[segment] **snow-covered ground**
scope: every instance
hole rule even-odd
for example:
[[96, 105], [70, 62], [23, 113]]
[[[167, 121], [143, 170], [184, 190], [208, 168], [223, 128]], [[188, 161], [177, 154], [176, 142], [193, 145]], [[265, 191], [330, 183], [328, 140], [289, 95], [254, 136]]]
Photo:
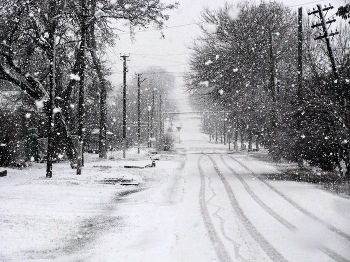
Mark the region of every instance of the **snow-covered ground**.
[[[62, 163], [54, 164], [54, 176], [50, 179], [45, 178], [45, 164], [35, 164], [23, 170], [8, 169], [8, 175], [0, 179], [0, 261], [18, 261], [46, 259], [50, 261], [63, 261], [64, 256], [82, 251], [104, 234], [112, 230], [121, 230], [127, 227], [127, 220], [116, 213], [120, 205], [129, 194], [139, 191], [150, 191], [153, 186], [162, 184], [178, 169], [181, 164], [179, 157], [168, 156], [157, 162], [157, 167], [144, 169], [132, 168], [124, 168], [125, 165], [144, 166], [151, 163], [146, 153], [141, 158], [135, 154], [129, 153], [129, 161], [123, 160], [98, 161], [97, 156], [87, 160], [81, 176], [77, 176], [75, 170], [71, 170], [68, 163]], [[138, 186], [132, 185], [120, 185], [123, 181], [140, 184]], [[110, 184], [104, 183], [105, 180], [109, 180]], [[73, 258], [67, 261], [77, 261]], [[114, 184], [114, 180], [121, 180]]]
[[[95, 155], [87, 155], [83, 175], [77, 176], [67, 163], [54, 164], [54, 176], [50, 179], [45, 179], [45, 164], [35, 164], [22, 170], [8, 169], [8, 176], [0, 178], [0, 261], [137, 261], [163, 262], [167, 261], [204, 262], [209, 261], [350, 261], [350, 200], [324, 191], [311, 184], [283, 181], [265, 181], [258, 175], [279, 172], [272, 164], [255, 160], [244, 153], [227, 154], [227, 146], [210, 142], [207, 136], [200, 132], [200, 114], [184, 114], [179, 117], [182, 128], [180, 132], [181, 142], [176, 144], [176, 153], [163, 154], [154, 168], [124, 168], [124, 166], [144, 166], [150, 163], [148, 152], [144, 151], [139, 155], [133, 150], [127, 151], [127, 160], [117, 155], [113, 160], [100, 161]], [[180, 110], [187, 113], [191, 110], [182, 91], [176, 95], [182, 101]]]

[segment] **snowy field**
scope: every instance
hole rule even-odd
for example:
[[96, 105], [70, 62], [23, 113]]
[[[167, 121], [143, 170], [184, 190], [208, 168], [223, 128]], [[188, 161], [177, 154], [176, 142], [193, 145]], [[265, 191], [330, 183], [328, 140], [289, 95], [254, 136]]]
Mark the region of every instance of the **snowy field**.
[[[35, 164], [22, 170], [8, 169], [8, 175], [1, 178], [0, 195], [1, 202], [0, 207], [1, 212], [0, 219], [0, 261], [64, 261], [64, 256], [78, 252], [96, 241], [104, 234], [112, 230], [120, 231], [125, 229], [127, 221], [122, 216], [118, 215], [119, 206], [125, 201], [129, 194], [145, 190], [152, 191], [153, 186], [159, 187], [168, 180], [181, 165], [181, 156], [164, 156], [162, 161], [157, 161], [157, 167], [145, 169], [131, 168], [124, 168], [125, 165], [139, 166], [141, 167], [151, 163], [146, 153], [140, 156], [130, 153], [128, 161], [119, 159], [114, 161], [98, 161], [96, 155], [88, 155], [82, 176], [77, 176], [75, 170], [71, 170], [68, 163], [62, 163], [54, 164], [54, 176], [50, 179], [45, 178], [45, 164]], [[125, 182], [131, 184], [135, 183], [139, 185], [121, 185]], [[67, 260], [68, 261], [76, 261], [75, 257]], [[109, 253], [103, 249], [101, 253]]]

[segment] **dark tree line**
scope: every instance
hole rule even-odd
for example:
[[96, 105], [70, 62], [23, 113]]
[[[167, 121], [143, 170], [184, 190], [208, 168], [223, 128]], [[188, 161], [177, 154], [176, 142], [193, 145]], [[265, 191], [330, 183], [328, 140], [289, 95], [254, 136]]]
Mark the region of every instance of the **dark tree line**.
[[[349, 119], [348, 110], [349, 56], [345, 51], [349, 48], [348, 37], [349, 33], [348, 26], [343, 23], [336, 24], [341, 29], [339, 37], [332, 41], [340, 78], [336, 80], [331, 69], [324, 42], [313, 40], [318, 33], [312, 28], [304, 10], [303, 29], [303, 74], [301, 95], [298, 89], [298, 14], [282, 4], [275, 2], [257, 4], [243, 4], [238, 7], [226, 6], [218, 10], [205, 10], [202, 15], [202, 36], [196, 40], [192, 48], [193, 52], [190, 62], [191, 70], [186, 79], [188, 88], [193, 96], [211, 103], [211, 108], [228, 111], [228, 121], [232, 127], [232, 137], [236, 139], [240, 136], [248, 141], [251, 150], [253, 140], [263, 144], [276, 159], [283, 158], [295, 161], [301, 158], [313, 165], [318, 166], [325, 170], [342, 169], [342, 163], [346, 165], [348, 173], [350, 173], [349, 144]], [[238, 10], [240, 15], [232, 16], [233, 10]]]

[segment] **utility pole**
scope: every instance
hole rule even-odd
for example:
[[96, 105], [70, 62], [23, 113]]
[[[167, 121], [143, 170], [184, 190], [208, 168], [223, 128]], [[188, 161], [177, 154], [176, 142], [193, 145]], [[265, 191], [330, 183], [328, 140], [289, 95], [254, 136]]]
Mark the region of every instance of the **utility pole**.
[[84, 84], [85, 76], [84, 72], [86, 64], [85, 61], [86, 37], [87, 30], [86, 17], [86, 13], [87, 9], [86, 4], [86, 0], [81, 0], [81, 41], [80, 48], [82, 52], [81, 63], [80, 62], [79, 75], [80, 79], [79, 84], [79, 89], [78, 112], [78, 135], [77, 170], [77, 175], [81, 175], [81, 168], [84, 164], [83, 159], [83, 147], [84, 125], [85, 108], [84, 103]]
[[299, 104], [302, 100], [302, 89], [303, 69], [302, 59], [303, 51], [303, 36], [302, 13], [302, 8], [301, 6], [298, 10], [298, 63], [297, 67], [298, 73], [298, 85], [297, 94], [298, 102]]
[[[302, 11], [302, 7], [301, 6], [298, 10], [298, 65], [297, 63], [298, 76], [297, 81], [298, 79], [297, 96], [298, 106], [301, 106], [303, 97], [302, 96], [302, 92], [303, 72], [303, 65], [302, 61], [303, 49], [303, 24], [302, 26], [303, 19], [302, 15], [303, 15]], [[297, 115], [297, 130], [300, 134], [301, 128], [301, 115]], [[303, 167], [303, 158], [300, 154], [298, 157], [298, 165], [300, 168]]]
[[276, 65], [273, 41], [274, 43], [273, 35], [274, 33], [270, 27], [269, 32], [269, 56], [270, 72], [270, 76], [269, 87], [272, 97], [271, 121], [270, 126], [271, 124], [271, 130], [268, 132], [272, 133], [274, 129], [278, 126], [278, 120], [277, 105], [278, 107], [277, 99], [278, 93], [276, 83]]
[[127, 70], [126, 61], [129, 56], [125, 55], [121, 55], [121, 56], [123, 59], [123, 121], [122, 119], [123, 125], [123, 139], [122, 143], [123, 151], [123, 158], [127, 157], [126, 156], [126, 117], [126, 105], [127, 101], [126, 96], [126, 76]]
[[140, 77], [143, 74], [138, 73], [137, 76], [138, 89], [137, 98], [137, 128], [138, 146], [138, 154], [140, 154], [141, 135], [141, 110], [140, 106], [141, 102], [141, 83], [145, 80], [144, 78], [141, 82]]
[[162, 113], [163, 109], [162, 111], [163, 103], [162, 95], [161, 93], [159, 94], [160, 106], [159, 110], [160, 114], [160, 137], [159, 142], [160, 140], [160, 146], [161, 144], [160, 148], [163, 148], [164, 146], [164, 138], [163, 140], [164, 127], [163, 112]]
[[141, 86], [140, 79], [140, 74], [137, 74], [138, 89], [137, 102], [137, 128], [138, 146], [138, 154], [140, 154], [140, 144], [141, 138], [140, 140], [141, 132], [141, 119], [140, 115], [141, 113], [140, 109], [141, 95], [141, 91], [140, 84]]
[[273, 102], [276, 102], [277, 100], [276, 80], [275, 59], [273, 47], [273, 33], [271, 30], [269, 33], [269, 45], [270, 71], [270, 89], [272, 93]]
[[152, 142], [154, 135], [154, 124], [155, 108], [155, 88], [153, 88], [152, 93], [152, 102], [151, 113], [150, 111], [151, 115], [150, 132], [150, 138], [151, 138], [150, 142], [150, 144], [151, 142], [150, 147], [152, 147]]
[[333, 6], [329, 5], [328, 7], [322, 8], [322, 6], [321, 5], [317, 5], [317, 10], [308, 13], [308, 15], [312, 15], [312, 14], [316, 15], [320, 19], [320, 23], [313, 24], [311, 27], [312, 28], [318, 27], [322, 27], [323, 34], [322, 34], [314, 39], [317, 40], [322, 39], [326, 39], [325, 40], [327, 46], [327, 49], [331, 64], [333, 72], [334, 77], [338, 82], [339, 84], [339, 77], [335, 62], [335, 61], [332, 49], [330, 44], [330, 40], [329, 38], [337, 34], [339, 34], [339, 32], [333, 32], [329, 33], [328, 30], [327, 26], [336, 21], [336, 19], [331, 19], [326, 21], [325, 16], [323, 12], [334, 8]]

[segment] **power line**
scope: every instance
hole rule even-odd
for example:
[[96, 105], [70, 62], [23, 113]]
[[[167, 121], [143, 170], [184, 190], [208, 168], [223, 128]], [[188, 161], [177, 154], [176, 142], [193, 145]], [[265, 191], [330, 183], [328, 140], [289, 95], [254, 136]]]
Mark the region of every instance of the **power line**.
[[[165, 28], [161, 28], [157, 29], [158, 28], [153, 29], [149, 29], [141, 30], [133, 32], [133, 33], [137, 34], [135, 33], [142, 33], [152, 31], [159, 31], [166, 30], [168, 29], [181, 27], [194, 25], [198, 25], [198, 23], [190, 23], [186, 24], [182, 24], [173, 26], [169, 26]], [[118, 35], [130, 34], [132, 33], [130, 30], [129, 32], [119, 33]]]
[[169, 54], [158, 54], [142, 53], [131, 53], [132, 55], [147, 56], [177, 56], [186, 55], [190, 55], [190, 53], [185, 53]]
[[141, 55], [139, 56], [143, 57], [155, 60], [164, 61], [169, 62], [182, 64], [182, 62], [178, 62], [173, 60], [169, 60], [157, 58], [152, 57], [152, 56]]
[[[169, 67], [184, 66], [189, 64], [185, 63], [182, 63], [184, 64], [170, 65], [163, 65], [165, 66], [161, 65], [153, 65], [156, 66], [164, 68]], [[144, 67], [144, 65], [139, 65], [141, 66], [134, 66], [139, 68], [141, 67]], [[152, 65], [149, 66], [152, 67]]]
[[290, 5], [286, 5], [289, 7], [293, 7], [306, 5], [315, 3], [326, 2], [321, 0], [320, 0], [318, 1], [314, 1], [301, 4]]

